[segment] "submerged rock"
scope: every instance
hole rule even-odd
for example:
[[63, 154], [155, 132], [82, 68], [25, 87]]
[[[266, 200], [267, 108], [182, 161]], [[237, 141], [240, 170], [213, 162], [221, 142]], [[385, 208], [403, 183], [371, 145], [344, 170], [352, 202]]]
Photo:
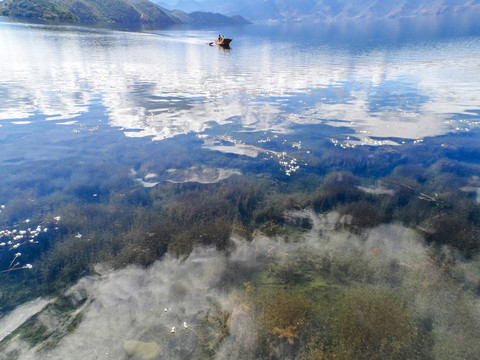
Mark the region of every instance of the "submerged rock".
[[172, 169], [168, 169], [169, 177], [170, 177], [167, 181], [174, 183], [180, 183], [193, 182], [205, 184], [216, 183], [226, 179], [233, 175], [241, 175], [240, 171], [234, 169], [212, 168], [198, 166], [194, 166], [184, 170]]
[[124, 348], [128, 355], [133, 357], [137, 357], [141, 359], [147, 360], [156, 358], [160, 353], [160, 349], [159, 345], [154, 342], [145, 342], [139, 341], [131, 340], [124, 343]]

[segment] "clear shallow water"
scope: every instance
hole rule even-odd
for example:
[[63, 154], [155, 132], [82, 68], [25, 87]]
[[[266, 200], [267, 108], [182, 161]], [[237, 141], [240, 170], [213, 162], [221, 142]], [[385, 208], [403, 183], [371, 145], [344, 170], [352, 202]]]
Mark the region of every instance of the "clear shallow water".
[[[225, 284], [219, 274], [252, 262], [248, 267], [265, 278], [263, 267], [271, 267], [269, 257], [276, 245], [273, 259], [306, 258], [304, 247], [257, 237], [252, 244], [238, 240], [236, 251], [226, 256], [209, 249], [198, 249], [185, 263], [170, 256], [150, 269], [129, 268], [116, 272], [98, 265], [93, 271], [85, 263], [111, 263], [120, 268], [132, 263], [149, 264], [165, 252], [161, 249], [152, 250], [148, 241], [134, 241], [155, 232], [150, 225], [177, 212], [208, 213], [220, 219], [228, 209], [217, 212], [202, 205], [206, 200], [187, 187], [168, 188], [168, 184], [210, 184], [237, 177], [259, 180], [272, 179], [264, 193], [314, 192], [330, 171], [354, 170], [356, 176], [368, 179], [361, 188], [364, 193], [392, 196], [418, 185], [409, 182], [396, 188], [393, 180], [385, 185], [378, 179], [393, 172], [399, 182], [408, 176], [425, 185], [416, 195], [418, 212], [411, 215], [438, 218], [454, 196], [453, 188], [473, 203], [479, 203], [478, 150], [480, 111], [480, 38], [477, 28], [427, 21], [371, 25], [256, 25], [220, 30], [233, 40], [230, 51], [207, 44], [218, 36], [218, 30], [178, 28], [140, 33], [89, 28], [18, 24], [0, 18], [0, 194], [2, 230], [15, 231], [1, 237], [0, 263], [4, 269], [31, 263], [37, 272], [8, 272], [3, 275], [2, 308], [8, 310], [47, 291], [37, 283], [67, 283], [94, 272], [69, 291], [76, 300], [74, 315], [65, 321], [80, 327], [48, 356], [60, 359], [73, 352], [80, 358], [147, 358], [135, 347], [153, 341], [164, 350], [153, 357], [190, 358], [192, 349], [201, 348], [199, 338], [187, 332], [183, 320], [207, 332], [210, 339], [222, 324], [205, 328], [201, 323], [213, 305], [232, 313], [244, 299], [220, 292]], [[478, 323], [461, 326], [451, 319], [461, 315], [449, 311], [449, 302], [440, 303], [438, 294], [445, 290], [454, 299], [458, 288], [433, 290], [448, 279], [440, 275], [426, 285], [428, 296], [416, 299], [416, 265], [427, 269], [425, 278], [435, 276], [436, 268], [429, 261], [428, 253], [407, 230], [393, 226], [375, 231], [390, 234], [390, 240], [378, 245], [376, 232], [363, 238], [353, 236], [353, 245], [334, 232], [334, 220], [306, 213], [291, 217], [306, 217], [314, 225], [306, 240], [316, 257], [339, 256], [350, 246], [360, 251], [362, 261], [389, 270], [391, 262], [406, 263], [411, 271], [397, 285], [415, 299], [414, 310], [427, 318], [427, 305], [437, 298], [435, 321], [440, 335], [454, 327], [461, 345]], [[0, 321], [2, 339], [23, 321], [49, 305], [50, 297], [25, 304]], [[5, 355], [19, 353], [20, 358], [42, 358], [34, 339], [4, 343]], [[475, 263], [461, 264], [453, 269], [465, 278], [465, 288], [476, 288]], [[226, 358], [234, 350], [227, 341], [218, 348], [217, 358]], [[46, 230], [30, 239], [26, 228], [39, 224]], [[230, 324], [232, 333], [245, 334], [243, 324], [237, 321]], [[478, 312], [476, 302], [465, 295], [465, 308]], [[14, 287], [26, 280], [37, 293]], [[478, 212], [471, 211], [467, 221], [478, 226]], [[317, 244], [318, 234], [331, 239], [324, 248]], [[169, 338], [172, 325], [186, 337]], [[448, 354], [449, 346], [441, 342], [434, 351]], [[116, 306], [131, 315], [114, 319]], [[223, 197], [207, 192], [213, 203]], [[257, 211], [257, 218], [277, 216]], [[258, 330], [250, 317], [247, 329]], [[209, 231], [201, 228], [193, 237], [202, 236]], [[191, 227], [180, 218], [175, 226]], [[214, 232], [220, 231], [222, 224], [213, 223]], [[362, 240], [374, 244], [361, 249]], [[420, 224], [428, 235], [430, 224]], [[13, 240], [23, 230], [25, 238]], [[440, 211], [423, 208], [426, 203]], [[162, 223], [164, 233], [173, 231]], [[84, 314], [80, 325], [76, 313]], [[430, 182], [438, 174], [438, 183]], [[163, 200], [173, 198], [173, 205]]]

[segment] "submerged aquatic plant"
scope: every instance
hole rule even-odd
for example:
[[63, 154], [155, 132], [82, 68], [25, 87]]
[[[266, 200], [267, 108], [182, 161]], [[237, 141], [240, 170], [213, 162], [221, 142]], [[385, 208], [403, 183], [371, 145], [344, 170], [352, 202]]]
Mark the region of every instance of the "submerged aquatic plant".
[[[8, 256], [7, 254], [15, 250], [16, 251], [21, 247], [26, 245], [37, 244], [39, 243], [37, 239], [40, 234], [48, 231], [48, 228], [39, 225], [35, 228], [29, 227], [26, 229], [19, 229], [20, 224], [28, 224], [32, 221], [27, 218], [26, 220], [15, 223], [9, 228], [0, 230], [0, 251], [3, 250], [4, 254], [0, 253], [4, 257]], [[33, 265], [29, 263], [22, 265], [17, 259], [23, 254], [20, 252], [16, 252], [13, 256], [13, 258], [5, 269], [0, 270], [0, 273], [5, 273], [25, 269], [32, 269]], [[2, 204], [1, 209], [5, 210], [6, 206]]]
[[12, 271], [24, 269], [32, 269], [33, 267], [33, 265], [28, 263], [28, 264], [21, 266], [20, 267], [20, 262], [15, 262], [16, 259], [20, 256], [21, 256], [21, 253], [16, 253], [14, 257], [10, 263], [8, 268], [4, 270], [0, 271], [0, 273], [10, 272]]

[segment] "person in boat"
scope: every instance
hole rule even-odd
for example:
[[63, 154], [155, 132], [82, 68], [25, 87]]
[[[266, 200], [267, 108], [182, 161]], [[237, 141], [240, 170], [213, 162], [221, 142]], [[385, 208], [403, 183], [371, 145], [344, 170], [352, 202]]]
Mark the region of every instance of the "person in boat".
[[218, 35], [218, 41], [221, 41], [222, 40], [222, 36], [220, 35]]

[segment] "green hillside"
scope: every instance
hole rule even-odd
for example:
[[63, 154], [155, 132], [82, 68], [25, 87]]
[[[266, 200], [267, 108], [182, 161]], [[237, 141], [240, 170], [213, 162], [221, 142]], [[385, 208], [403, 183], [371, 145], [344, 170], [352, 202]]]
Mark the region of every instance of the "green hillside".
[[163, 25], [172, 24], [181, 24], [182, 22], [180, 19], [168, 13], [164, 10], [155, 4], [147, 0], [136, 0], [132, 2], [136, 8], [144, 14], [148, 14], [149, 19], [155, 24]]
[[79, 18], [69, 11], [48, 0], [6, 0], [0, 4], [0, 15], [18, 18], [67, 21], [78, 21]]
[[240, 17], [228, 17], [220, 14], [204, 13], [199, 12], [188, 14], [181, 12], [168, 12], [157, 5], [147, 0], [28, 0], [6, 0], [0, 3], [0, 15], [18, 18], [24, 18], [42, 20], [58, 20], [62, 21], [96, 23], [100, 22], [130, 25], [139, 25], [146, 24], [158, 27], [184, 23], [200, 25], [231, 25], [249, 22]]
[[52, 0], [64, 9], [76, 15], [81, 21], [88, 22], [107, 22], [123, 24], [153, 24], [161, 26], [177, 23], [176, 19], [168, 14], [158, 6], [146, 0], [141, 0], [133, 2], [126, 0]]
[[[97, 16], [97, 21], [120, 23], [135, 23], [139, 22], [141, 18], [141, 14], [138, 10], [134, 8], [132, 4], [126, 0], [51, 0], [55, 1], [64, 8], [72, 12], [76, 11], [76, 6], [81, 4], [81, 6], [86, 5], [90, 12]], [[82, 12], [77, 15], [82, 21], [83, 19]]]
[[103, 20], [102, 15], [90, 5], [90, 4], [83, 0], [79, 0], [69, 1], [70, 0], [62, 1], [60, 0], [55, 2], [77, 16], [81, 21], [86, 22], [97, 22]]
[[240, 16], [228, 17], [222, 14], [209, 12], [197, 12], [199, 11], [188, 14], [191, 23], [198, 25], [208, 25], [212, 24], [221, 25], [234, 25], [248, 24], [249, 22]]

